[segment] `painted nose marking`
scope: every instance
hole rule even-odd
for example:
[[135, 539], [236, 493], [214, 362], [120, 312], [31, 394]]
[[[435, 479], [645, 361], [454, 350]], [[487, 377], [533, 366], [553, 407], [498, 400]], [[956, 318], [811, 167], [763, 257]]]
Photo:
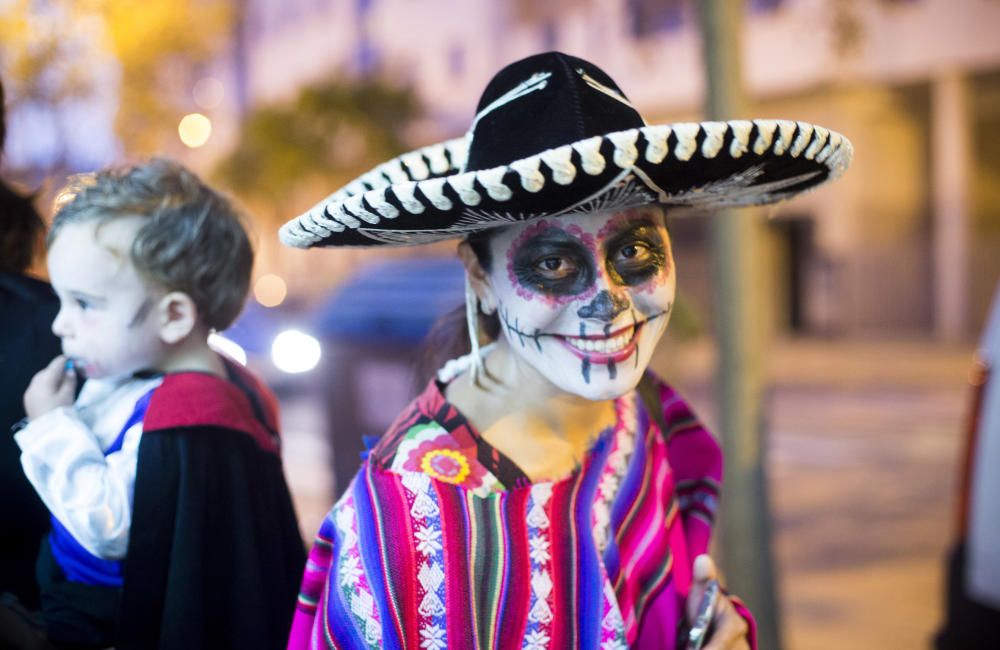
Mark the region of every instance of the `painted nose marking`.
[[606, 290], [601, 290], [590, 303], [578, 309], [577, 314], [580, 318], [587, 319], [594, 319], [606, 322], [610, 322], [628, 308], [628, 301], [624, 298], [612, 294]]

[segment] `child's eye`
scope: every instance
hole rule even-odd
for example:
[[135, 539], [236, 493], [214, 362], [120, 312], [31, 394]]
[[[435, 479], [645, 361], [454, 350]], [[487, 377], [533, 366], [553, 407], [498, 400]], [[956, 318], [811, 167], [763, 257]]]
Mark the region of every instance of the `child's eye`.
[[80, 298], [74, 298], [74, 302], [78, 308], [82, 310], [86, 310], [90, 308], [91, 304], [87, 300]]

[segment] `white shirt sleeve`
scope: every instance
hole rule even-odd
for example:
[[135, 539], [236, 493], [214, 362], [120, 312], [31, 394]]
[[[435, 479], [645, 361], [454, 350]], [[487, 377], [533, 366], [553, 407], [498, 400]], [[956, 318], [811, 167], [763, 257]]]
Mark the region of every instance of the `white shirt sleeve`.
[[126, 555], [131, 521], [132, 499], [142, 422], [137, 423], [126, 432], [121, 449], [105, 457], [98, 436], [83, 422], [74, 407], [61, 407], [35, 419], [14, 436], [22, 451], [21, 460], [25, 474], [49, 510], [86, 550], [104, 559], [121, 559]]

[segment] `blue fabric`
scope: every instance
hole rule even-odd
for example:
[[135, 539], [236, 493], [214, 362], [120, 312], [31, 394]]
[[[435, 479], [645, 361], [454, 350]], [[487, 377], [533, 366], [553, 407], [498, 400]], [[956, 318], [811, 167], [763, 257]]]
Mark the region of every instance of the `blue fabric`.
[[375, 506], [370, 498], [374, 491], [369, 483], [372, 471], [371, 466], [365, 465], [360, 469], [358, 477], [353, 486], [358, 525], [358, 543], [362, 560], [382, 623], [381, 647], [391, 650], [402, 650], [403, 644], [398, 635], [389, 598], [390, 592], [385, 583], [381, 569], [382, 559], [379, 555], [380, 542], [376, 522]]
[[[56, 517], [51, 516], [52, 529], [49, 538], [52, 554], [62, 570], [67, 580], [92, 585], [110, 587], [120, 587], [122, 583], [123, 562], [119, 560], [111, 560], [103, 559], [91, 553], [82, 546]], [[121, 449], [126, 432], [135, 425], [142, 422], [154, 389], [148, 392], [138, 400], [131, 415], [113, 442], [104, 452], [105, 457]]]
[[465, 274], [461, 263], [451, 258], [407, 258], [379, 263], [363, 269], [342, 285], [314, 312], [312, 330], [324, 338], [355, 344], [390, 342], [405, 345], [413, 345], [422, 341], [437, 320], [450, 310], [464, 304]]
[[590, 507], [582, 507], [582, 504], [593, 504], [600, 476], [610, 454], [614, 427], [608, 427], [600, 436], [592, 448], [592, 457], [590, 462], [582, 476], [582, 484], [576, 497], [578, 506], [574, 508], [576, 527], [581, 533], [576, 541], [576, 550], [579, 557], [584, 559], [578, 562], [578, 578], [579, 582], [577, 607], [579, 626], [578, 631], [579, 635], [578, 642], [580, 648], [598, 648], [601, 644], [601, 625], [603, 617], [603, 577], [601, 573], [597, 550], [593, 535], [588, 533], [592, 528], [592, 511]]

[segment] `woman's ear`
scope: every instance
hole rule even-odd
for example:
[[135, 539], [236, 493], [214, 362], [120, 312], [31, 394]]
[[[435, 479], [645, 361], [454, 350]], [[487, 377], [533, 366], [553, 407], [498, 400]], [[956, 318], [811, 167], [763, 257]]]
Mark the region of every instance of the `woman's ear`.
[[183, 292], [175, 291], [167, 294], [161, 298], [158, 306], [159, 328], [160, 337], [166, 344], [175, 344], [186, 338], [195, 328], [198, 322], [198, 312], [197, 307], [191, 297]]
[[472, 287], [480, 301], [482, 310], [487, 314], [495, 312], [497, 303], [488, 275], [482, 266], [476, 254], [468, 242], [463, 240], [458, 246], [458, 255], [464, 266]]

